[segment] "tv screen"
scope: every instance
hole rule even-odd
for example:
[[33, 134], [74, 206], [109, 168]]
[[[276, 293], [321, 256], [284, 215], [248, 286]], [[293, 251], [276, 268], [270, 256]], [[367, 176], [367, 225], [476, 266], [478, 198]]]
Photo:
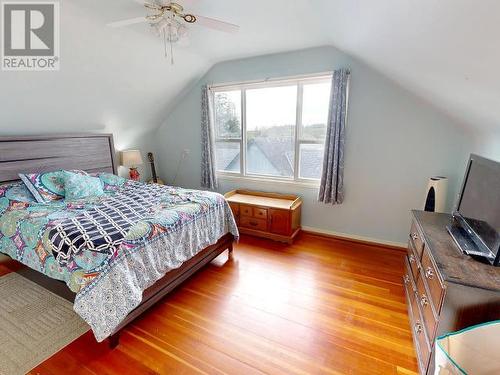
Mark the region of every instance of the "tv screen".
[[473, 231], [476, 238], [496, 256], [500, 247], [500, 163], [474, 155], [471, 155], [465, 177], [458, 203], [457, 210], [464, 219], [468, 227], [468, 231]]

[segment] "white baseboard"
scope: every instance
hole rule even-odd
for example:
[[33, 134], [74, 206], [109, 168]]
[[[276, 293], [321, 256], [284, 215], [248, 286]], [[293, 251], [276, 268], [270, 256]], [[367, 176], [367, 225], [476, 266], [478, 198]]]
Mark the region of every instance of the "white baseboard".
[[302, 226], [302, 230], [315, 233], [339, 238], [348, 240], [352, 240], [371, 243], [378, 244], [395, 247], [406, 248], [407, 244], [405, 243], [389, 241], [368, 237], [338, 232], [306, 226]]

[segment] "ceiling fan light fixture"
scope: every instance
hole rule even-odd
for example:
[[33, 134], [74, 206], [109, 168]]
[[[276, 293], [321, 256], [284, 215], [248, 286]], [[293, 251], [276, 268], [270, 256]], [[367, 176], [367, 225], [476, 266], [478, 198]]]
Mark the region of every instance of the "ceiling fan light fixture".
[[[183, 6], [171, 0], [146, 0], [144, 6], [150, 13], [145, 16], [109, 23], [108, 26], [116, 28], [140, 23], [147, 22], [155, 33], [163, 39], [165, 57], [167, 57], [168, 49], [170, 49], [170, 53], [171, 63], [174, 64], [173, 53], [173, 44], [178, 43], [182, 44], [188, 41], [188, 33], [189, 29], [186, 24], [191, 24], [196, 23], [203, 27], [229, 33], [234, 33], [239, 30], [239, 26], [230, 23], [207, 17], [201, 16], [196, 16], [190, 13], [185, 13]], [[145, 0], [135, 0], [141, 2]]]
[[167, 19], [163, 18], [157, 22], [152, 24], [152, 26], [156, 28], [158, 32], [160, 32], [167, 27], [169, 23], [168, 23]]
[[156, 15], [146, 15], [145, 17], [148, 21], [153, 22], [154, 22], [158, 21], [161, 17], [162, 16], [158, 15], [154, 14]]
[[181, 24], [177, 29], [178, 39], [181, 39], [187, 36], [188, 34], [188, 28]]
[[170, 37], [169, 38], [172, 42], [176, 42], [180, 38], [186, 35], [188, 31], [188, 29], [178, 21], [174, 18], [163, 18], [159, 21], [150, 25], [155, 28], [158, 33], [161, 33], [165, 30]]

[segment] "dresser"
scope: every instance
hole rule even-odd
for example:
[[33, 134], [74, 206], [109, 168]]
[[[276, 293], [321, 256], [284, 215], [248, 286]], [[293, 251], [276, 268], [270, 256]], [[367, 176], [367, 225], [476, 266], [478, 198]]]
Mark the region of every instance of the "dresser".
[[240, 232], [252, 235], [268, 238], [273, 240], [291, 243], [300, 230], [301, 212], [302, 201], [300, 197], [295, 195], [261, 192], [245, 190], [233, 190], [224, 195], [232, 210]]
[[420, 374], [434, 374], [434, 342], [438, 336], [480, 323], [500, 319], [500, 268], [479, 262], [461, 253], [446, 230], [446, 226], [451, 220], [452, 215], [419, 211], [411, 211], [412, 221], [409, 237], [407, 254], [405, 258], [405, 270], [403, 278], [410, 321]]

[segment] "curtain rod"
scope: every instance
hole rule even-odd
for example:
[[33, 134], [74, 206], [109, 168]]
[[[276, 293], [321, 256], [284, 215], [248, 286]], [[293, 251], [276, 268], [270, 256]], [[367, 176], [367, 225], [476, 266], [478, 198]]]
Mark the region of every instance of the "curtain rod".
[[[236, 81], [223, 83], [213, 84], [209, 84], [207, 85], [209, 89], [214, 89], [222, 87], [233, 87], [249, 85], [265, 83], [269, 82], [282, 81], [291, 81], [305, 79], [323, 78], [332, 75], [334, 71], [325, 71], [323, 72], [314, 73], [301, 75], [278, 77], [268, 77], [264, 79], [243, 81]], [[350, 71], [348, 73], [350, 76]]]

